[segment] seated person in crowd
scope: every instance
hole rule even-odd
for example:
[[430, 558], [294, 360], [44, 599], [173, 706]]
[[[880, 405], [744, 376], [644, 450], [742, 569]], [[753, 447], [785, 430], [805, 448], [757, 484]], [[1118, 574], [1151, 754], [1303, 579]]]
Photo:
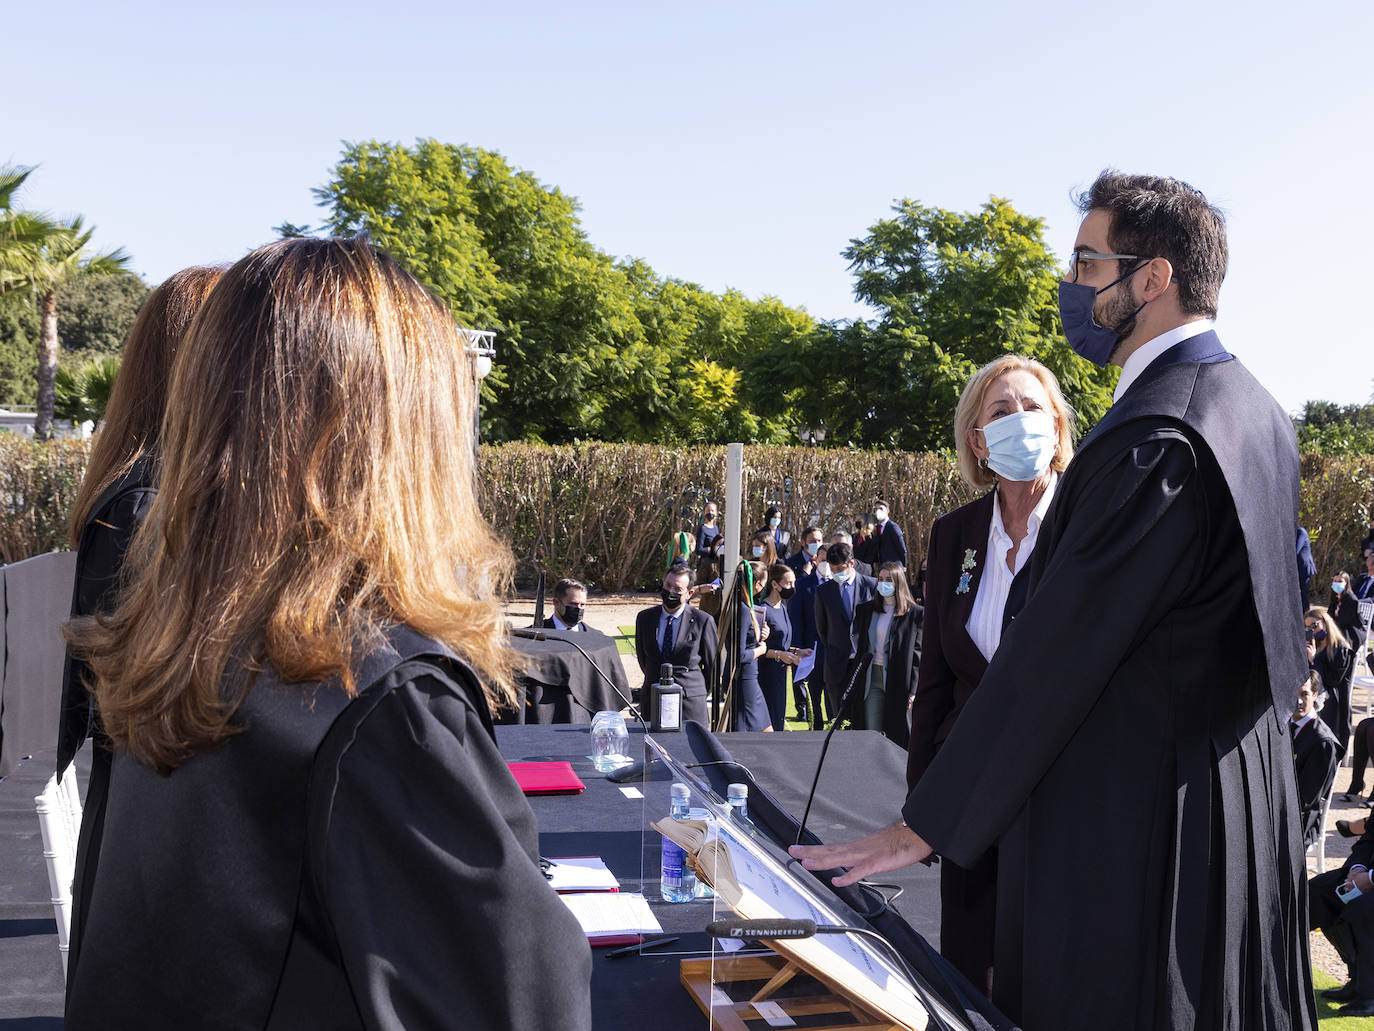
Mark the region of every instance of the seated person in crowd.
[[1356, 726], [1353, 737], [1353, 754], [1350, 786], [1347, 792], [1336, 797], [1338, 801], [1355, 804], [1368, 808], [1374, 805], [1374, 794], [1367, 798], [1362, 798], [1364, 791], [1364, 774], [1374, 750], [1374, 716], [1363, 720]]
[[1319, 929], [1335, 948], [1347, 966], [1349, 980], [1342, 987], [1324, 990], [1322, 995], [1345, 1004], [1337, 1011], [1344, 1015], [1374, 1015], [1374, 886], [1370, 878], [1369, 865], [1374, 859], [1374, 828], [1367, 828], [1354, 845], [1346, 863], [1338, 869], [1317, 874], [1308, 882], [1309, 924], [1312, 929]]
[[1340, 756], [1340, 743], [1318, 714], [1321, 683], [1319, 674], [1312, 670], [1307, 682], [1300, 686], [1295, 712], [1290, 719], [1300, 815], [1305, 845], [1310, 846], [1320, 837], [1323, 804], [1331, 789]]
[[707, 614], [689, 604], [693, 578], [693, 571], [685, 563], [675, 563], [665, 572], [661, 591], [662, 603], [640, 611], [636, 618], [636, 656], [644, 678], [641, 698], [646, 698], [648, 685], [658, 682], [661, 663], [670, 663], [674, 668], [674, 679], [683, 688], [682, 717], [709, 725], [708, 686], [718, 657], [718, 639], [715, 621]]
[[587, 604], [587, 591], [585, 585], [575, 579], [563, 578], [556, 583], [553, 594], [554, 606], [553, 615], [544, 620], [543, 627], [549, 629], [584, 632], [589, 630], [584, 621]]

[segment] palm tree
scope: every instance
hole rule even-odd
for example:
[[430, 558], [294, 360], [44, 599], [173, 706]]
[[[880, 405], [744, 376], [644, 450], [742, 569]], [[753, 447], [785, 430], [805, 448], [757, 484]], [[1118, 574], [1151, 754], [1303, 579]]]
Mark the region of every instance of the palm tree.
[[52, 230], [38, 247], [33, 249], [27, 282], [39, 301], [41, 320], [35, 425], [35, 438], [46, 439], [50, 436], [55, 397], [55, 385], [58, 355], [57, 292], [62, 285], [80, 276], [116, 274], [127, 270], [129, 259], [122, 249], [94, 255], [87, 249], [94, 229], [85, 229], [81, 217], [77, 215], [68, 222], [54, 224]]
[[34, 169], [17, 166], [0, 166], [0, 296], [30, 287], [29, 274], [34, 253], [54, 229], [53, 223], [42, 216], [13, 209], [14, 196]]

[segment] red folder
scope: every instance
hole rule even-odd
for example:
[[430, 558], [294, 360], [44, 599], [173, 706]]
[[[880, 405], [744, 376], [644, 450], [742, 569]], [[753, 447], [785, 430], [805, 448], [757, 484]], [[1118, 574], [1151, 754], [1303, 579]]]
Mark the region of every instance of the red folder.
[[585, 790], [585, 785], [575, 773], [570, 762], [508, 762], [512, 774], [524, 793], [528, 795], [563, 794], [575, 794]]

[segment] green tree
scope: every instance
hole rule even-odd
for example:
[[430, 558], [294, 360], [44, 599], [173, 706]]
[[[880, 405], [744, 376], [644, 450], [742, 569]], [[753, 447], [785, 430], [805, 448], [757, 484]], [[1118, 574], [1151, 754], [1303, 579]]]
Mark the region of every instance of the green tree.
[[35, 437], [42, 441], [50, 436], [54, 407], [59, 348], [58, 319], [58, 290], [82, 276], [112, 275], [126, 270], [129, 258], [122, 250], [97, 254], [88, 248], [94, 229], [86, 229], [79, 215], [67, 222], [58, 224], [33, 254], [27, 275], [30, 287], [37, 299], [41, 322], [38, 357], [35, 427]]
[[[801, 347], [765, 356], [760, 361], [795, 388], [799, 416], [813, 427], [823, 421], [828, 429], [827, 442], [931, 450], [950, 447], [954, 409], [963, 386], [977, 368], [1008, 350], [1039, 359], [1055, 372], [1067, 398], [1079, 413], [1081, 433], [1095, 423], [1110, 405], [1116, 370], [1099, 370], [1073, 353], [1060, 333], [1057, 305], [1059, 272], [1043, 236], [1043, 221], [1018, 213], [1006, 200], [993, 197], [976, 212], [963, 213], [923, 206], [909, 199], [894, 205], [894, 216], [877, 222], [843, 252], [855, 277], [855, 298], [877, 309], [877, 319], [825, 326]], [[801, 387], [819, 381], [820, 390]]]
[[36, 390], [37, 358], [37, 343], [40, 333], [39, 319], [30, 294], [17, 292], [0, 296], [0, 405], [33, 404]]
[[[747, 365], [749, 357], [783, 337], [811, 331], [811, 318], [770, 298], [753, 302], [734, 292], [718, 297], [690, 283], [661, 278], [642, 260], [617, 261], [590, 244], [577, 216], [577, 201], [490, 151], [423, 140], [410, 147], [374, 142], [349, 144], [317, 198], [327, 210], [325, 229], [336, 234], [367, 233], [378, 246], [393, 254], [445, 301], [461, 324], [499, 332], [494, 370], [483, 384], [483, 433], [488, 439], [673, 441], [777, 440], [787, 435], [786, 403], [771, 392], [758, 390]], [[284, 223], [276, 229], [283, 237], [307, 234], [311, 227]]]
[[150, 288], [136, 274], [116, 274], [104, 276], [81, 276], [63, 285], [58, 292], [58, 329], [63, 362], [86, 363], [107, 356], [118, 356], [122, 351], [125, 339]]
[[78, 424], [89, 421], [98, 425], [103, 419], [120, 365], [120, 357], [105, 355], [74, 371], [69, 364], [57, 369], [55, 389], [55, 415]]

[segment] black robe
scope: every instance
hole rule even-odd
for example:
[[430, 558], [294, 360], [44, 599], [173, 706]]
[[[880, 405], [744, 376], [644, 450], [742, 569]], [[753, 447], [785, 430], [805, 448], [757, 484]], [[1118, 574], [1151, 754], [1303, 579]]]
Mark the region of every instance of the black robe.
[[590, 1028], [590, 949], [577, 923], [539, 871], [535, 818], [495, 746], [486, 705], [471, 672], [443, 646], [401, 626], [361, 664], [358, 695], [350, 700], [336, 684], [282, 684], [265, 672], [234, 715], [242, 731], [162, 777], [124, 752], [113, 761], [103, 839], [82, 844], [100, 849], [100, 861], [84, 914], [84, 949], [69, 974], [66, 1029], [315, 1029], [526, 1028], [553, 1031]]
[[1292, 426], [1270, 397], [1209, 333], [1179, 345], [1147, 369], [1086, 439], [1061, 481], [1032, 558], [1028, 597], [949, 737], [903, 807], [905, 821], [940, 853], [967, 865], [1000, 839], [994, 1002], [1028, 1031], [1113, 1028], [1280, 1029], [1315, 1027], [1305, 916], [1303, 853], [1287, 722], [1305, 671], [1296, 571], [1292, 559], [1299, 469]]

